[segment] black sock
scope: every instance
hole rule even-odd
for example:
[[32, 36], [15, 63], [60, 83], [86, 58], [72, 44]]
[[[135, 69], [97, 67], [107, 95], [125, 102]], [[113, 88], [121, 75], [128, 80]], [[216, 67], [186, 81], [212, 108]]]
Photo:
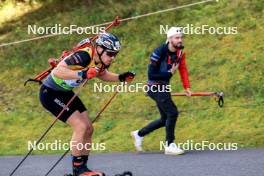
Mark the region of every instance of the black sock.
[[166, 141], [167, 145], [168, 146], [175, 141], [172, 141], [174, 140], [170, 141]]
[[87, 165], [88, 157], [88, 155], [84, 155], [82, 156], [83, 158], [84, 164]]
[[83, 161], [83, 160], [82, 156], [73, 156], [72, 154], [72, 161], [74, 162], [78, 162], [79, 163]]
[[77, 175], [84, 172], [90, 171], [87, 167], [88, 155], [77, 156], [73, 156], [72, 154], [72, 160], [73, 174], [76, 175]]
[[87, 164], [88, 159], [88, 155], [77, 156], [73, 156], [72, 154], [72, 161], [73, 167], [86, 166]]

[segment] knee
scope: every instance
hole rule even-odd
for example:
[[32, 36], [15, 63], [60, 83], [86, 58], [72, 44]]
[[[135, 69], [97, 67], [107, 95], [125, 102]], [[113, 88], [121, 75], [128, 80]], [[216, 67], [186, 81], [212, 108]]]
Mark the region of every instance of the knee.
[[164, 127], [166, 123], [166, 118], [162, 118], [161, 117], [160, 122]]
[[94, 128], [93, 130], [93, 128], [92, 124], [86, 123], [80, 123], [77, 128], [78, 129], [76, 129], [79, 134], [83, 136], [92, 136]]
[[173, 119], [177, 119], [177, 118], [179, 114], [177, 110], [175, 110], [171, 111], [170, 114], [169, 112], [167, 116], [169, 117], [167, 118]]

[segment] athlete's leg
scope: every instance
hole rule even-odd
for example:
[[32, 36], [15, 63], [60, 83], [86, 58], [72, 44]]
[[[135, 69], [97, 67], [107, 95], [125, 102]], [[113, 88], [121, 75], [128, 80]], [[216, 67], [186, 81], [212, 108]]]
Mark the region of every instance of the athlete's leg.
[[[92, 174], [100, 176], [103, 176], [103, 173], [99, 172], [94, 172], [88, 169], [87, 166], [88, 157], [91, 149], [91, 145], [92, 140], [91, 140], [93, 132], [93, 128], [92, 123], [88, 117], [88, 115], [87, 111], [83, 111], [81, 114], [79, 111], [75, 111], [68, 119], [66, 123], [70, 125], [73, 130], [72, 141], [73, 146], [72, 147], [72, 154], [73, 174], [77, 176], [87, 176]], [[78, 145], [84, 147], [78, 150]]]
[[160, 109], [165, 112], [167, 116], [166, 121], [166, 125], [165, 123], [166, 129], [166, 141], [168, 144], [173, 143], [175, 139], [175, 134], [174, 136], [175, 130], [175, 128], [179, 112], [178, 114], [178, 111], [177, 106], [176, 106], [171, 97], [170, 93], [168, 93], [164, 95], [163, 94], [164, 98], [160, 103]]
[[[75, 111], [68, 119], [66, 122], [70, 125], [73, 130], [73, 133], [71, 141], [72, 145], [72, 154], [73, 156], [77, 156], [88, 155], [90, 151], [90, 149], [89, 145], [91, 145], [91, 139], [93, 132], [93, 127], [91, 122], [89, 118], [88, 119], [88, 115], [87, 111], [85, 111], [81, 113], [79, 111]], [[80, 150], [78, 150], [78, 145]]]
[[157, 103], [157, 106], [159, 110], [160, 114], [160, 118], [151, 122], [140, 130], [139, 129], [138, 135], [141, 137], [143, 137], [148, 134], [154, 131], [155, 130], [165, 126], [167, 117], [166, 113], [165, 113], [162, 108], [161, 110], [159, 103]]

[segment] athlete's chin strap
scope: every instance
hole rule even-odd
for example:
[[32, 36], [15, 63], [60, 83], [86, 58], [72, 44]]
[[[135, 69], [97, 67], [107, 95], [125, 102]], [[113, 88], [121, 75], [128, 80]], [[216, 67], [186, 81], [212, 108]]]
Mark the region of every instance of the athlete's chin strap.
[[102, 46], [103, 50], [100, 54], [97, 49], [98, 46], [96, 45], [95, 49], [96, 49], [97, 54], [102, 65], [103, 66], [99, 69], [101, 70], [109, 67], [111, 65], [107, 65], [103, 62], [101, 57], [106, 50], [104, 47], [103, 48]]
[[102, 66], [103, 64], [105, 68], [109, 67], [111, 65], [107, 65], [103, 62], [101, 57], [106, 50], [103, 46], [102, 49], [103, 47], [103, 50], [100, 54], [97, 49], [98, 46], [96, 46], [96, 50], [97, 54], [99, 57], [99, 59], [102, 64]]

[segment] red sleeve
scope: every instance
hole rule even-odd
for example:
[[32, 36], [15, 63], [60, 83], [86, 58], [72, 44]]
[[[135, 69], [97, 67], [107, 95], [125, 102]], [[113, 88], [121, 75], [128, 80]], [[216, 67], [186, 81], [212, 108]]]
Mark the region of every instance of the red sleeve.
[[190, 88], [190, 84], [189, 80], [188, 71], [186, 65], [186, 61], [185, 52], [182, 57], [182, 59], [178, 69], [180, 74], [180, 79], [181, 77], [182, 84], [184, 88], [185, 89]]

